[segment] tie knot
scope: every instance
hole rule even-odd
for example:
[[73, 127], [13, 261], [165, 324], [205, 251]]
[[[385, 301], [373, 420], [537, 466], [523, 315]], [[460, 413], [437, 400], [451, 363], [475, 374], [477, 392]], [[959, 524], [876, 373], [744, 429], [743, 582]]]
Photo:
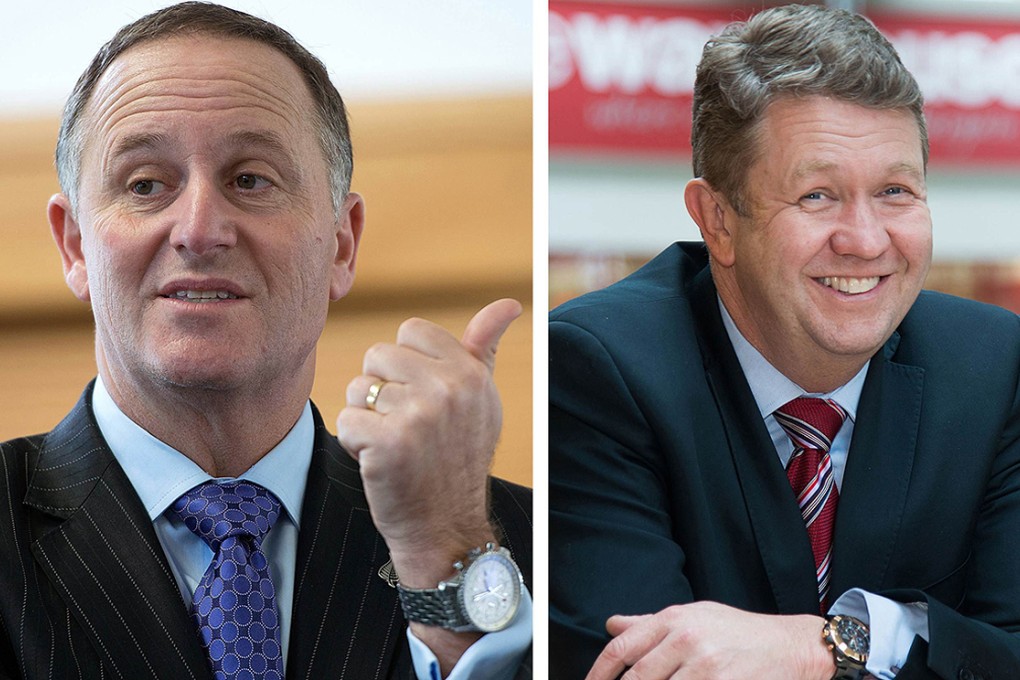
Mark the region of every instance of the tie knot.
[[826, 451], [830, 450], [832, 441], [841, 427], [847, 416], [846, 411], [831, 399], [800, 397], [789, 402], [775, 411], [774, 415], [796, 447]]
[[216, 552], [223, 541], [229, 537], [251, 536], [258, 545], [278, 519], [281, 507], [279, 500], [265, 488], [247, 481], [220, 483], [209, 481], [195, 487], [176, 500], [170, 510], [186, 524], [187, 528], [200, 537]]

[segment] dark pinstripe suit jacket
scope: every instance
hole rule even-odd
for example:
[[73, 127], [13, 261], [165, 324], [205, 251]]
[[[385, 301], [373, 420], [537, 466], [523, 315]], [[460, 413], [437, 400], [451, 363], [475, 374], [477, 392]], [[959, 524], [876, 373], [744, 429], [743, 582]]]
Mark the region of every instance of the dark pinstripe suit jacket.
[[[201, 679], [211, 677], [174, 577], [140, 500], [104, 441], [91, 413], [91, 385], [73, 410], [51, 433], [0, 444], [0, 678], [42, 679], [123, 678]], [[292, 627], [287, 668], [287, 678], [348, 678], [352, 680], [413, 677], [403, 618], [396, 594], [376, 573], [388, 558], [387, 548], [371, 521], [356, 465], [325, 428], [316, 410], [316, 433], [298, 548]], [[531, 545], [530, 490], [494, 478], [491, 488], [494, 519], [530, 583]]]

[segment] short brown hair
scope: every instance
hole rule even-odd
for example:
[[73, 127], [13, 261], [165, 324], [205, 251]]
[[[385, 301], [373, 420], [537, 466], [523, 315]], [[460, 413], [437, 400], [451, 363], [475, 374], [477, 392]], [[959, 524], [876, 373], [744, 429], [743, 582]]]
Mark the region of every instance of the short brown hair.
[[299, 69], [315, 103], [320, 142], [329, 170], [334, 209], [336, 214], [349, 190], [353, 167], [353, 155], [346, 109], [340, 95], [332, 83], [322, 62], [302, 46], [285, 30], [260, 18], [212, 3], [190, 1], [180, 3], [157, 11], [121, 28], [111, 40], [102, 47], [77, 82], [65, 106], [56, 149], [56, 164], [59, 181], [73, 208], [77, 210], [77, 196], [82, 151], [85, 140], [80, 124], [89, 100], [99, 79], [116, 58], [132, 47], [148, 41], [185, 35], [209, 35], [250, 40], [273, 47], [291, 60]]
[[757, 127], [768, 105], [780, 97], [827, 96], [878, 109], [904, 109], [913, 114], [918, 125], [925, 167], [928, 159], [928, 136], [923, 111], [923, 96], [915, 79], [903, 65], [894, 49], [869, 20], [844, 10], [832, 10], [818, 6], [790, 5], [765, 10], [745, 22], [732, 24], [706, 44], [697, 71], [693, 107], [692, 145], [694, 174], [722, 193], [740, 215], [748, 215], [746, 188], [747, 171], [758, 157]]

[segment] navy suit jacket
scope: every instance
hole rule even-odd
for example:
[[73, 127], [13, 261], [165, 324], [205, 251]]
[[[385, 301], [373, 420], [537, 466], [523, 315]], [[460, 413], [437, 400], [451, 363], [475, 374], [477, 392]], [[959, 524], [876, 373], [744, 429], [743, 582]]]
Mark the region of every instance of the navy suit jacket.
[[[176, 680], [210, 678], [211, 671], [164, 553], [139, 498], [104, 441], [91, 413], [91, 385], [73, 411], [50, 434], [0, 443], [0, 678], [42, 679], [161, 678]], [[315, 408], [314, 449], [302, 511], [303, 524], [299, 539], [287, 678], [407, 679], [414, 678], [403, 616], [395, 591], [377, 573], [388, 560], [387, 547], [371, 521], [357, 465], [327, 430]], [[531, 585], [531, 491], [493, 478], [490, 488], [494, 522]], [[529, 665], [518, 677], [531, 677]]]
[[[635, 274], [606, 289], [575, 299], [552, 312], [550, 330], [550, 574], [552, 678], [581, 678], [608, 640], [604, 621], [615, 613], [652, 613], [674, 604], [710, 599], [749, 611], [779, 614], [818, 613], [813, 557], [797, 504], [722, 323], [704, 244], [674, 244]], [[900, 678], [1020, 678], [1020, 319], [1003, 309], [924, 291], [894, 334], [870, 362], [858, 410], [835, 526], [831, 598], [855, 586], [905, 602], [927, 602], [929, 609], [930, 645], [917, 637]]]

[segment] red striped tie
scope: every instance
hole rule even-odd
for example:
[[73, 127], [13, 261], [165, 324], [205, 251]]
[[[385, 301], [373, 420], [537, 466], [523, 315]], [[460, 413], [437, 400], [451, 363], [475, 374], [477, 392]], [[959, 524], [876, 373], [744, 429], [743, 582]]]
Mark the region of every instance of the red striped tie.
[[832, 540], [838, 497], [834, 472], [829, 454], [832, 441], [846, 418], [846, 412], [832, 400], [802, 397], [790, 401], [773, 414], [793, 442], [794, 452], [787, 466], [787, 475], [798, 502], [807, 530], [814, 556], [821, 613], [826, 613], [831, 570]]

